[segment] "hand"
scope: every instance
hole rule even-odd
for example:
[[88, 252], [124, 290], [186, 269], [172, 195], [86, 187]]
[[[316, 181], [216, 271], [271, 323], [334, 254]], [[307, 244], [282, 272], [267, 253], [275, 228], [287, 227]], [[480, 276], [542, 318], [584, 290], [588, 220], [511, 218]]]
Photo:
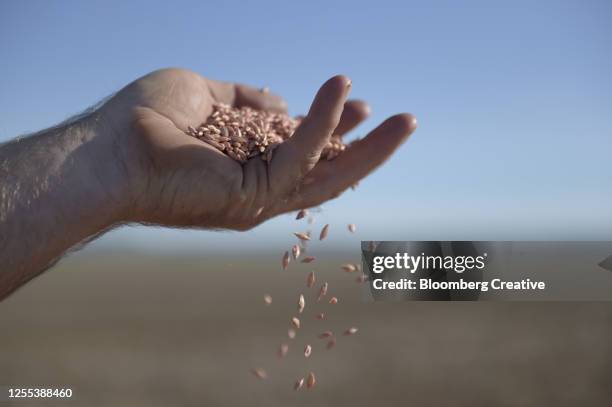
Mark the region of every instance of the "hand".
[[353, 144], [333, 161], [319, 161], [319, 155], [332, 134], [344, 135], [367, 117], [370, 109], [364, 102], [346, 100], [352, 83], [345, 76], [336, 76], [328, 80], [319, 90], [308, 113], [292, 138], [279, 146], [269, 164], [257, 157], [242, 165], [203, 142], [184, 133], [188, 126], [196, 126], [205, 121], [212, 111], [213, 104], [220, 102], [239, 107], [243, 106], [286, 113], [286, 104], [280, 97], [243, 85], [214, 81], [187, 70], [167, 69], [151, 73], [124, 88], [101, 108], [101, 116], [112, 130], [116, 155], [121, 161], [128, 193], [125, 198], [123, 220], [172, 226], [190, 226], [246, 230], [278, 214], [318, 205], [339, 195], [385, 161], [402, 142], [415, 130], [416, 120], [410, 114], [402, 114], [389, 118], [365, 138]]
[[389, 157], [415, 128], [415, 119], [406, 113], [387, 120], [364, 139], [354, 143], [334, 160], [319, 162], [320, 152], [333, 134], [343, 135], [362, 121], [368, 114], [368, 106], [358, 101], [346, 102], [351, 82], [344, 76], [333, 77], [321, 87], [308, 113], [292, 137], [277, 147], [269, 164], [258, 158], [240, 164], [207, 144], [184, 133], [189, 125], [196, 126], [205, 121], [216, 102], [283, 112], [286, 104], [278, 97], [246, 86], [208, 80], [190, 71], [169, 69], [152, 73], [130, 84], [95, 111], [30, 136], [0, 145], [0, 194], [3, 198], [0, 208], [0, 300], [45, 270], [69, 249], [99, 235], [113, 226], [128, 222], [136, 222], [175, 226], [222, 228], [245, 230], [277, 214], [317, 205], [336, 196], [365, 176]]

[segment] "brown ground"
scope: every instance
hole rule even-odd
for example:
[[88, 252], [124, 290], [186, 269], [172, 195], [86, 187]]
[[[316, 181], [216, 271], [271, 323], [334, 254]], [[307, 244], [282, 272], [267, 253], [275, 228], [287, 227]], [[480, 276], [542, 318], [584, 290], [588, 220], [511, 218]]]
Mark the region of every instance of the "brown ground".
[[[0, 304], [0, 385], [52, 385], [73, 387], [77, 400], [70, 402], [17, 402], [16, 406], [52, 405], [87, 406], [308, 406], [612, 406], [612, 303], [361, 303], [359, 286], [334, 266], [347, 259], [339, 255], [318, 263], [330, 284], [330, 292], [341, 299], [336, 306], [312, 305], [313, 294], [305, 291], [307, 303], [304, 327], [295, 341], [286, 340], [286, 330], [298, 296], [309, 266], [279, 272], [277, 256], [222, 261], [193, 256], [184, 259], [137, 254], [77, 254]], [[336, 348], [327, 352], [314, 333], [328, 329], [339, 331], [353, 325], [361, 329], [355, 337], [341, 337]], [[318, 386], [313, 391], [292, 392], [294, 379], [311, 371], [317, 372]], [[281, 339], [292, 345], [288, 358], [279, 362], [274, 355]], [[272, 377], [261, 383], [248, 372], [252, 366], [264, 366]], [[300, 355], [306, 338], [314, 345], [313, 356], [307, 361]], [[312, 316], [318, 308], [329, 311], [327, 322], [316, 321]], [[274, 295], [274, 305], [265, 308], [262, 297], [265, 292]]]

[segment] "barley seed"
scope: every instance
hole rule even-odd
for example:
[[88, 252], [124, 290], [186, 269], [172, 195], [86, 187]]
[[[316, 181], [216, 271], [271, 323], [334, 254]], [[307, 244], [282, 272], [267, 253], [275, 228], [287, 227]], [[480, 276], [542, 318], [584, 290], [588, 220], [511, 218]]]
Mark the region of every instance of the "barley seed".
[[325, 318], [325, 314], [324, 313], [320, 313], [316, 315], [316, 318], [319, 320], [323, 320]]
[[300, 254], [300, 246], [296, 244], [292, 248], [292, 253], [294, 260], [297, 260]]
[[272, 297], [269, 295], [264, 295], [264, 301], [266, 305], [270, 305], [272, 302]]
[[284, 358], [287, 354], [289, 349], [289, 346], [286, 344], [281, 344], [279, 347], [278, 353], [278, 357], [280, 358]]
[[[305, 305], [305, 300], [303, 295], [301, 295], [299, 296], [298, 305], [298, 312], [301, 313], [303, 312]], [[299, 326], [298, 327], [299, 329]]]
[[329, 304], [330, 304], [334, 305], [338, 303], [338, 299], [337, 297], [333, 297], [329, 300]]
[[307, 286], [308, 288], [312, 288], [314, 286], [316, 279], [314, 271], [309, 272], [309, 273], [307, 277]]
[[297, 380], [294, 385], [294, 390], [297, 391], [299, 390], [303, 387], [305, 379], [303, 378], [301, 378]]
[[307, 344], [304, 349], [304, 357], [306, 358], [310, 357], [310, 356], [312, 352], [312, 346]]
[[328, 235], [329, 228], [329, 224], [326, 224], [322, 229], [320, 233], [319, 241], [320, 240], [324, 240]]
[[262, 368], [253, 368], [252, 370], [251, 368], [251, 373], [261, 380], [266, 380], [268, 377], [267, 372]]
[[355, 233], [356, 231], [356, 225], [354, 224], [348, 224], [348, 229], [351, 233]]
[[343, 271], [348, 272], [348, 273], [357, 271], [356, 265], [348, 263], [347, 264], [343, 264], [341, 267]]
[[296, 336], [296, 331], [293, 329], [289, 328], [288, 331], [288, 335], [289, 339], [294, 339]]
[[307, 233], [295, 232], [294, 234], [297, 238], [303, 242], [309, 241], [310, 239], [310, 237], [308, 231]]
[[287, 269], [288, 266], [290, 262], [290, 258], [289, 253], [290, 252], [286, 251], [283, 256], [282, 261], [282, 265], [283, 269]]
[[353, 327], [352, 327], [348, 329], [344, 332], [345, 337], [346, 336], [354, 335], [358, 330], [357, 328]]
[[310, 389], [314, 387], [316, 383], [316, 379], [314, 373], [310, 372], [307, 378], [306, 385], [308, 389]]
[[296, 220], [300, 220], [301, 219], [308, 215], [308, 211], [305, 209], [303, 209], [299, 211], [296, 216]]
[[327, 294], [328, 288], [329, 286], [327, 282], [326, 282], [321, 286], [317, 300], [318, 301], [319, 301]]
[[306, 256], [305, 258], [300, 261], [303, 263], [310, 263], [316, 260], [316, 257], [312, 256]]
[[291, 321], [293, 325], [296, 329], [299, 329], [300, 327], [300, 321], [297, 317], [293, 317]]

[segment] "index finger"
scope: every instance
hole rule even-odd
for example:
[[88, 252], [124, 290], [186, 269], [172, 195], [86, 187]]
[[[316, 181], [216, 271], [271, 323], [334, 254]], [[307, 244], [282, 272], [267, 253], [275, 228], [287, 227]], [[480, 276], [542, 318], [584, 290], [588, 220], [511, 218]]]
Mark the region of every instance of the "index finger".
[[307, 115], [301, 122], [292, 137], [280, 144], [274, 152], [274, 157], [270, 164], [270, 184], [278, 192], [284, 193], [294, 189], [303, 176], [310, 171], [319, 160], [321, 152], [330, 139], [339, 122], [352, 82], [345, 76], [337, 75], [325, 82], [318, 91]]

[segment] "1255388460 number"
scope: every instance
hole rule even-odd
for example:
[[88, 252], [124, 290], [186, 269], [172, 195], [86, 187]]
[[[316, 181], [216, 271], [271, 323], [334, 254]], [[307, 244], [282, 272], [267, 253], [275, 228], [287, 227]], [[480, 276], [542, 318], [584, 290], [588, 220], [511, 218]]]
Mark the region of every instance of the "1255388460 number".
[[68, 399], [73, 397], [73, 392], [71, 388], [59, 388], [37, 387], [5, 387], [4, 397], [7, 399], [11, 399], [28, 398], [28, 399], [57, 398]]

